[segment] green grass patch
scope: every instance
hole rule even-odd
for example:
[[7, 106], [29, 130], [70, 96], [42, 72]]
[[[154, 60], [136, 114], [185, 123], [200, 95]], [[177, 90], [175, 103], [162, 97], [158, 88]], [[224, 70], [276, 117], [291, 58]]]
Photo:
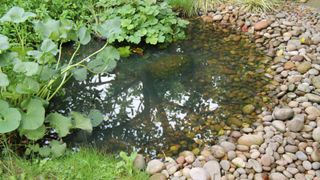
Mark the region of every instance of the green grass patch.
[[115, 157], [116, 156], [101, 153], [91, 149], [82, 149], [76, 153], [70, 153], [61, 158], [53, 159], [36, 159], [28, 160], [12, 155], [10, 157], [4, 156], [0, 162], [0, 180], [5, 179], [62, 179], [66, 180], [85, 179], [103, 180], [107, 179], [110, 180], [114, 179], [135, 180], [141, 180], [148, 179], [148, 175], [146, 173], [134, 170], [131, 176], [125, 166], [122, 165], [123, 160]]

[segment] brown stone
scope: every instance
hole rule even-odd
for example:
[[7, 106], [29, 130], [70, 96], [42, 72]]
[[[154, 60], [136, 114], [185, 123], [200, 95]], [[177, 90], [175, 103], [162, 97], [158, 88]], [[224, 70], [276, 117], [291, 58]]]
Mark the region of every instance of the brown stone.
[[295, 67], [295, 64], [291, 61], [287, 61], [284, 65], [284, 69], [286, 70], [290, 70]]
[[264, 20], [257, 22], [254, 26], [254, 30], [258, 30], [257, 31], [264, 29], [268, 27], [270, 23], [268, 20]]
[[292, 59], [289, 60], [293, 61], [297, 61], [299, 62], [305, 59], [304, 58], [304, 57], [300, 55], [296, 55], [290, 58]]
[[213, 18], [211, 16], [203, 15], [205, 16], [201, 16], [202, 20], [207, 23], [212, 23], [213, 22]]

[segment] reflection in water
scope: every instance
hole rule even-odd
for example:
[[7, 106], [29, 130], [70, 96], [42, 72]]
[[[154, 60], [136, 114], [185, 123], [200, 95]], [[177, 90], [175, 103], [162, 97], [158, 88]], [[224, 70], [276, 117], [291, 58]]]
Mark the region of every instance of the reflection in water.
[[[241, 110], [243, 106], [250, 103], [258, 107], [261, 100], [256, 96], [261, 90], [265, 83], [262, 78], [262, 71], [256, 72], [259, 68], [263, 68], [264, 64], [257, 64], [265, 58], [255, 52], [255, 47], [244, 39], [240, 41], [230, 41], [231, 35], [199, 23], [190, 29], [190, 40], [173, 44], [164, 50], [156, 49], [147, 50], [144, 56], [134, 56], [121, 61], [114, 73], [95, 76], [84, 82], [71, 82], [66, 89], [66, 96], [56, 99], [53, 106], [55, 111], [66, 113], [73, 111], [78, 111], [86, 113], [93, 108], [101, 110], [105, 115], [105, 122], [94, 130], [90, 135], [78, 132], [67, 138], [73, 143], [91, 143], [100, 148], [107, 151], [129, 150], [138, 150], [154, 156], [164, 151], [167, 155], [174, 153], [179, 149], [192, 149], [197, 147], [204, 141], [213, 141], [218, 131], [227, 125], [232, 127], [244, 123], [249, 123], [256, 119], [255, 114], [243, 115]], [[89, 45], [95, 47], [98, 43]]]

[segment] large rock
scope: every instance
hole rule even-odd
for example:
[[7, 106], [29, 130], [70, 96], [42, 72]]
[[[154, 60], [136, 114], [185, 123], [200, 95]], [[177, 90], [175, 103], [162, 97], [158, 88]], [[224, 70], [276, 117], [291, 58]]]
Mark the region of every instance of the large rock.
[[236, 148], [235, 144], [230, 142], [224, 141], [220, 143], [220, 147], [221, 145], [227, 152], [230, 151], [234, 151]]
[[273, 110], [273, 115], [274, 119], [281, 120], [285, 120], [290, 119], [294, 116], [294, 112], [291, 108], [287, 107], [283, 108], [275, 108], [274, 112]]
[[320, 142], [320, 127], [318, 127], [313, 130], [312, 135], [313, 139], [317, 142]]
[[252, 104], [249, 104], [245, 106], [242, 108], [243, 113], [246, 114], [252, 114], [250, 113], [254, 112], [255, 108]]
[[272, 126], [276, 129], [281, 132], [285, 132], [286, 128], [286, 127], [283, 121], [278, 120], [274, 120], [272, 123]]
[[165, 166], [164, 163], [157, 159], [153, 159], [155, 160], [151, 160], [148, 164], [146, 170], [146, 172], [150, 174], [154, 174], [159, 172], [163, 169], [164, 169]]
[[243, 168], [246, 166], [246, 163], [242, 158], [238, 157], [236, 158], [235, 158], [231, 161], [236, 167]]
[[297, 71], [301, 73], [302, 74], [306, 73], [312, 66], [313, 65], [309, 62], [303, 62], [297, 65]]
[[289, 131], [296, 132], [297, 132], [301, 131], [304, 127], [304, 114], [297, 114], [294, 118], [287, 123], [287, 128], [288, 126]]
[[220, 159], [224, 157], [226, 153], [223, 147], [222, 147], [218, 145], [215, 145], [211, 147], [211, 151], [214, 157], [218, 159]]
[[219, 21], [223, 19], [223, 16], [219, 14], [218, 15], [214, 15], [212, 19], [214, 20], [212, 21]]
[[320, 103], [320, 96], [315, 94], [309, 93], [307, 94], [305, 94], [305, 96], [309, 101], [317, 103]]
[[262, 135], [256, 134], [257, 135], [251, 134], [253, 135], [245, 135], [241, 136], [238, 140], [238, 144], [243, 145], [249, 146], [250, 147], [252, 145], [261, 145], [264, 141], [264, 139]]
[[213, 160], [209, 161], [205, 164], [204, 164], [203, 168], [206, 170], [209, 175], [210, 175], [211, 179], [221, 179], [220, 164], [216, 161]]
[[311, 116], [319, 117], [320, 115], [320, 109], [317, 108], [313, 106], [310, 106], [306, 108], [305, 111], [308, 115], [313, 115]]
[[248, 163], [250, 164], [255, 171], [255, 172], [260, 173], [262, 172], [262, 167], [260, 163], [256, 160], [252, 159], [249, 159]]
[[133, 163], [133, 166], [137, 169], [141, 170], [145, 169], [146, 165], [145, 159], [144, 159], [143, 155], [139, 154], [138, 154], [135, 159]]
[[165, 175], [161, 173], [157, 173], [153, 175], [148, 179], [151, 180], [166, 180], [167, 179]]
[[264, 20], [257, 22], [254, 26], [254, 30], [258, 30], [257, 31], [267, 28], [270, 24], [270, 21], [268, 20]]
[[190, 176], [192, 180], [209, 180], [210, 178], [210, 176], [205, 169], [197, 167], [196, 168], [192, 168], [190, 171]]
[[183, 156], [184, 157], [186, 162], [189, 163], [193, 163], [195, 159], [195, 154], [194, 156], [193, 152], [189, 151], [184, 151], [180, 153], [179, 156]]
[[270, 179], [271, 180], [286, 180], [287, 179], [286, 176], [285, 177], [282, 173], [274, 172], [275, 173], [271, 173], [269, 177]]

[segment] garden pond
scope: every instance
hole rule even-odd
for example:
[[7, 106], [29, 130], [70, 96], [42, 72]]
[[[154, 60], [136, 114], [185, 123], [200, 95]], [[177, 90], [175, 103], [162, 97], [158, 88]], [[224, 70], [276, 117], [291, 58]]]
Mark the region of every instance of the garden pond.
[[[64, 95], [54, 99], [50, 110], [68, 114], [71, 110], [86, 113], [93, 108], [100, 110], [105, 116], [105, 121], [90, 134], [79, 130], [65, 139], [74, 146], [81, 145], [92, 145], [103, 151], [112, 152], [123, 150], [129, 152], [133, 150], [153, 156], [162, 155], [174, 155], [181, 150], [186, 149], [197, 151], [202, 145], [212, 143], [224, 130], [239, 127], [253, 122], [258, 118], [251, 107], [260, 108], [267, 100], [264, 92], [267, 81], [264, 75], [269, 59], [257, 51], [255, 45], [243, 36], [234, 34], [229, 30], [216, 27], [195, 20], [189, 27], [187, 40], [171, 44], [165, 48], [146, 48], [143, 55], [136, 54], [120, 60], [117, 67], [113, 73], [90, 77], [85, 82], [70, 81], [64, 90]], [[89, 51], [97, 49], [104, 44], [100, 41], [94, 41], [80, 51], [85, 54]], [[248, 107], [243, 113], [243, 107], [248, 104], [253, 105]]]

